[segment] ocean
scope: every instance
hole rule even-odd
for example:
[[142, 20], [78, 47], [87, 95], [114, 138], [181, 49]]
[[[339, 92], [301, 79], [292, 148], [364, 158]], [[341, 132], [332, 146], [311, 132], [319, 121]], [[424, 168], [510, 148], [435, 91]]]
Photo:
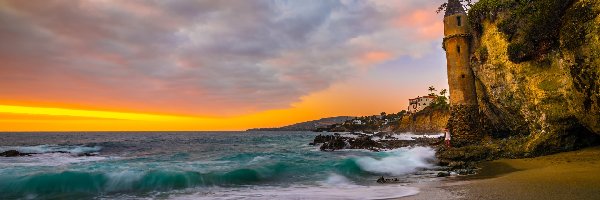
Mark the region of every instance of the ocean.
[[[37, 153], [29, 156], [13, 157], [0, 157], [0, 199], [385, 199], [413, 195], [419, 192], [412, 184], [427, 181], [435, 181], [434, 150], [427, 147], [404, 148], [379, 152], [360, 150], [346, 150], [331, 152], [318, 151], [318, 146], [308, 145], [318, 133], [308, 132], [87, 132], [43, 133], [0, 133], [0, 151], [17, 150], [23, 153]], [[382, 176], [399, 176], [400, 184], [380, 184], [375, 181]]]

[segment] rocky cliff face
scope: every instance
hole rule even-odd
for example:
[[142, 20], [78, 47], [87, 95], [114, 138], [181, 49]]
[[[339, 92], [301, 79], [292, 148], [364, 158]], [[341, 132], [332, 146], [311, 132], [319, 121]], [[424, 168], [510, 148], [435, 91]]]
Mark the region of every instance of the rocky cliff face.
[[425, 108], [427, 109], [412, 115], [404, 115], [401, 119], [396, 128], [395, 126], [394, 132], [402, 132], [425, 133], [437, 133], [442, 132], [448, 121], [450, 114], [449, 110], [445, 109], [429, 109]]
[[[479, 108], [486, 118], [485, 140], [499, 145], [491, 147], [496, 151], [517, 156], [537, 155], [575, 149], [586, 146], [597, 144], [600, 129], [600, 1], [592, 0], [571, 0], [561, 4], [549, 1], [539, 0], [535, 3], [522, 3], [512, 0], [480, 0], [469, 13], [474, 35], [471, 50], [471, 66], [475, 74]], [[549, 27], [538, 27], [540, 23], [547, 23]], [[535, 33], [537, 29], [543, 33]]]

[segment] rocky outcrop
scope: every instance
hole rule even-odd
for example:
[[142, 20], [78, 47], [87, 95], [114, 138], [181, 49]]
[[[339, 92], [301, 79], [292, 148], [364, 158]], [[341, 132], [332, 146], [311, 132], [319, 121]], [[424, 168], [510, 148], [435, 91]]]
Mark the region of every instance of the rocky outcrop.
[[[422, 137], [412, 138], [415, 140], [399, 140], [395, 138], [387, 137], [386, 133], [382, 133], [375, 135], [357, 134], [357, 137], [344, 136], [337, 134], [331, 135], [317, 135], [309, 145], [320, 145], [320, 151], [332, 151], [344, 149], [364, 149], [374, 151], [378, 151], [388, 149], [393, 149], [411, 146], [436, 146], [441, 144], [442, 138], [432, 138]], [[372, 140], [373, 137], [383, 138], [382, 139]]]
[[426, 108], [426, 109], [422, 111], [415, 114], [405, 115], [401, 118], [398, 125], [393, 131], [396, 132], [402, 132], [425, 133], [438, 133], [443, 131], [447, 124], [450, 116], [449, 110], [445, 109], [430, 109]]
[[475, 74], [479, 109], [485, 118], [482, 124], [481, 151], [477, 150], [466, 158], [464, 153], [473, 149], [456, 149], [451, 152], [440, 152], [441, 159], [458, 160], [469, 160], [492, 159], [500, 157], [526, 157], [566, 151], [599, 144], [600, 126], [600, 1], [586, 0], [554, 1], [545, 0], [528, 3], [522, 3], [512, 0], [502, 1], [480, 0], [469, 13], [473, 36], [471, 54], [471, 66]]

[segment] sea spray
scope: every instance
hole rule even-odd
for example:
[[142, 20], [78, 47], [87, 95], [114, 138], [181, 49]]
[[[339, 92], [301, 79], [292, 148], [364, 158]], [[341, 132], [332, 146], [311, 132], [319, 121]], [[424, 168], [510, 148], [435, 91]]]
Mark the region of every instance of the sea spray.
[[355, 159], [358, 166], [365, 171], [379, 174], [398, 175], [402, 175], [415, 172], [419, 169], [433, 167], [431, 161], [435, 159], [435, 150], [429, 147], [406, 147], [402, 148], [379, 153], [384, 157], [378, 159], [371, 157], [359, 157]]
[[321, 182], [323, 184], [321, 185], [332, 186], [344, 186], [353, 184], [349, 179], [343, 176], [338, 174], [333, 173], [329, 175], [325, 181]]

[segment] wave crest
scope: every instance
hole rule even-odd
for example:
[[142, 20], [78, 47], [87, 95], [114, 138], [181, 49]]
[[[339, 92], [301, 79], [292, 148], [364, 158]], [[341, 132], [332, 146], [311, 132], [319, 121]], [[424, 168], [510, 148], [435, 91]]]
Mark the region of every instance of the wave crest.
[[2, 152], [10, 150], [14, 150], [18, 151], [22, 153], [41, 154], [48, 153], [68, 153], [72, 155], [78, 155], [76, 156], [82, 155], [88, 153], [98, 153], [103, 148], [99, 146], [82, 146], [66, 145], [68, 146], [60, 145], [38, 145], [36, 146], [10, 146], [0, 147], [0, 152]]
[[415, 172], [420, 169], [433, 167], [432, 161], [435, 160], [435, 150], [429, 147], [414, 147], [410, 148], [410, 147], [381, 152], [382, 158], [377, 159], [372, 157], [360, 157], [353, 159], [361, 170], [378, 174], [401, 175]]

